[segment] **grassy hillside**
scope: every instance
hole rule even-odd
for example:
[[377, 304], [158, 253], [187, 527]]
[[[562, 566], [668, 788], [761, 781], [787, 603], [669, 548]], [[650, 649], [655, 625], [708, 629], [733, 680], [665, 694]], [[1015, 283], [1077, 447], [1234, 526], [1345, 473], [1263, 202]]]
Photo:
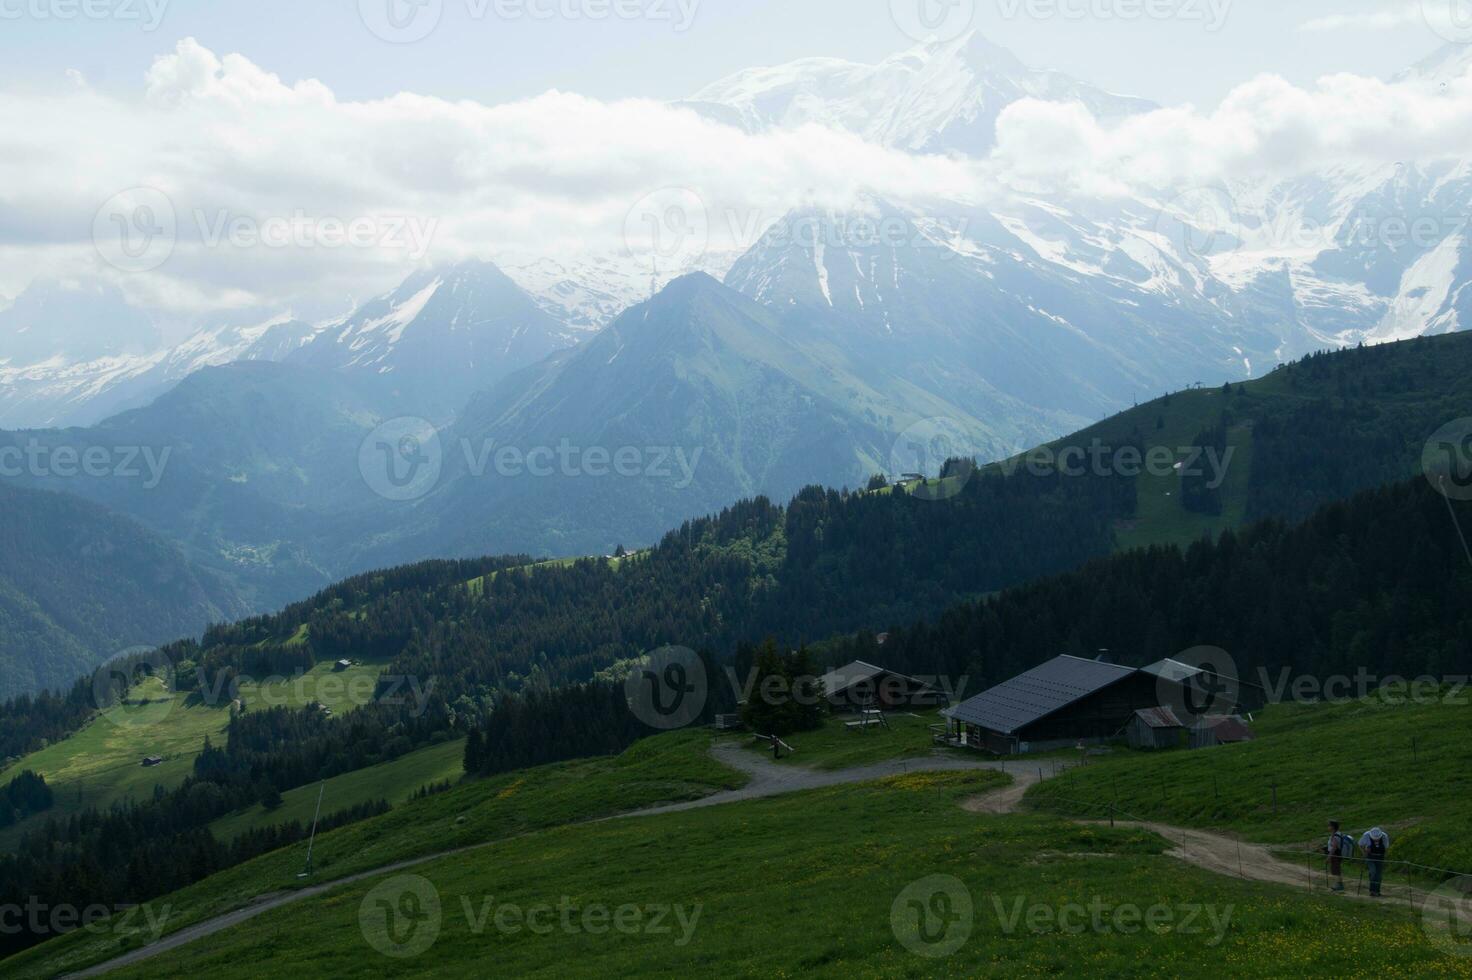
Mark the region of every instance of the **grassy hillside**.
[[[462, 784], [447, 792], [408, 803], [382, 816], [319, 835], [314, 851], [315, 882], [327, 881], [408, 858], [515, 837], [531, 831], [603, 817], [656, 804], [699, 798], [715, 791], [742, 786], [745, 778], [709, 757], [709, 734], [687, 730], [643, 741], [620, 756], [563, 763]], [[244, 906], [260, 895], [304, 885], [296, 876], [305, 861], [305, 845], [273, 852], [158, 900], [171, 908], [165, 932], [171, 933], [207, 917]], [[78, 930], [4, 961], [0, 973], [8, 977], [43, 977], [89, 965], [132, 947], [138, 941]]]
[[1029, 790], [1028, 801], [1052, 811], [1099, 817], [1112, 805], [1132, 815], [1179, 825], [1224, 828], [1258, 842], [1304, 847], [1321, 845], [1326, 820], [1335, 819], [1357, 834], [1377, 824], [1392, 834], [1394, 858], [1472, 874], [1472, 816], [1466, 805], [1472, 793], [1472, 691], [1445, 689], [1419, 704], [1399, 691], [1348, 702], [1274, 705], [1255, 716], [1255, 742], [1194, 751], [1120, 752]]
[[[1116, 541], [1121, 549], [1168, 543], [1183, 544], [1262, 517], [1303, 518], [1319, 505], [1419, 473], [1424, 442], [1445, 423], [1467, 416], [1472, 400], [1472, 334], [1452, 334], [1313, 357], [1278, 369], [1259, 379], [1225, 388], [1183, 390], [1116, 415], [1048, 446], [1053, 454], [1098, 442], [1113, 449], [1130, 444], [1170, 451], [1172, 464], [1189, 461], [1182, 448], [1197, 446], [1200, 434], [1220, 424], [1225, 430], [1230, 457], [1221, 488], [1220, 514], [1193, 512], [1182, 505], [1181, 479], [1172, 471], [1146, 467], [1137, 480], [1136, 513], [1116, 523]], [[1003, 470], [1025, 464], [1023, 456], [992, 468]]]
[[[731, 975], [740, 976], [1006, 976], [1072, 973], [1124, 977], [1280, 976], [1297, 972], [1472, 976], [1472, 962], [1437, 951], [1408, 911], [1303, 896], [1194, 870], [1165, 855], [1164, 841], [1144, 831], [1086, 827], [1048, 816], [973, 816], [958, 805], [963, 798], [1006, 782], [999, 773], [917, 775], [687, 813], [551, 830], [415, 868], [412, 877], [373, 878], [264, 916], [116, 975], [123, 977], [251, 977], [288, 970], [336, 976], [485, 976], [490, 955], [499, 976]], [[417, 907], [431, 942], [417, 953], [389, 959], [371, 944], [393, 950], [381, 910], [401, 905], [409, 887], [429, 901]], [[915, 928], [912, 900], [943, 919]], [[523, 911], [551, 925], [544, 935], [527, 927]], [[1373, 931], [1374, 944], [1344, 942], [1343, 935]], [[400, 943], [419, 934], [391, 934]]]
[[248, 830], [296, 820], [309, 827], [316, 811], [321, 786], [321, 810], [324, 815], [348, 809], [358, 804], [385, 798], [392, 806], [406, 802], [422, 787], [447, 780], [457, 781], [463, 774], [464, 739], [456, 739], [443, 744], [409, 753], [393, 761], [332, 777], [319, 784], [311, 784], [282, 793], [283, 805], [272, 811], [258, 804], [245, 811], [224, 817], [210, 824], [209, 829], [217, 840], [229, 840]]
[[[167, 691], [159, 679], [142, 681], [128, 697], [134, 705], [101, 713], [75, 735], [25, 756], [0, 773], [0, 783], [27, 769], [41, 774], [55, 793], [54, 808], [0, 832], [0, 850], [12, 846], [25, 831], [52, 818], [65, 818], [91, 807], [105, 808], [115, 803], [147, 800], [156, 786], [175, 787], [187, 777], [206, 737], [223, 743], [230, 716], [230, 707], [210, 707], [194, 694]], [[347, 713], [370, 697], [382, 665], [358, 664], [340, 673], [324, 662], [297, 678], [241, 679], [239, 692], [248, 709], [279, 705], [300, 708], [315, 700], [339, 713]], [[154, 768], [141, 766], [143, 757], [159, 755], [165, 760]], [[383, 791], [368, 798], [394, 795]]]

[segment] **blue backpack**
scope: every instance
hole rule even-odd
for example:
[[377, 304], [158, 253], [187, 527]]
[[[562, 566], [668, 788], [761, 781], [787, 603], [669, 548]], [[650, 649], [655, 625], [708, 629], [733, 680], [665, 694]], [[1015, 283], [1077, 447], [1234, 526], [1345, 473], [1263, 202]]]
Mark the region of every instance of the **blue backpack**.
[[1344, 858], [1353, 858], [1356, 846], [1353, 838], [1350, 834], [1342, 832], [1338, 834], [1339, 840], [1339, 855]]

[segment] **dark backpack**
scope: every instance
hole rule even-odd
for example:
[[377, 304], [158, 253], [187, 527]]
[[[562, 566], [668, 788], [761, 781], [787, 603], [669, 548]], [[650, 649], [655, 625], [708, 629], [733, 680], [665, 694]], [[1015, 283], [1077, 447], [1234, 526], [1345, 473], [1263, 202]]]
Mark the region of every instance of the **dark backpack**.
[[1370, 858], [1383, 858], [1386, 853], [1386, 839], [1383, 837], [1371, 839], [1367, 854]]

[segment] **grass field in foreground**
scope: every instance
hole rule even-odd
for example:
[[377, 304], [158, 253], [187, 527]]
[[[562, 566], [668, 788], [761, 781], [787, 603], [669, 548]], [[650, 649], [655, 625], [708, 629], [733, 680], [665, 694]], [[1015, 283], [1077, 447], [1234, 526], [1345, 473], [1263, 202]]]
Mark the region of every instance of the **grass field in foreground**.
[[[1327, 819], [1336, 819], [1357, 834], [1377, 824], [1392, 834], [1392, 857], [1472, 874], [1472, 704], [1472, 689], [1454, 693], [1449, 688], [1426, 704], [1410, 703], [1399, 694], [1338, 703], [1278, 704], [1255, 716], [1255, 742], [1194, 751], [1124, 752], [1105, 757], [1028, 791], [1028, 802], [1055, 811], [1098, 817], [1115, 799], [1120, 809], [1154, 821], [1231, 830], [1258, 842], [1304, 847], [1321, 845]], [[1273, 784], [1277, 785], [1276, 813], [1273, 804]]]
[[[326, 779], [322, 793], [321, 811], [324, 816], [365, 803], [385, 798], [393, 807], [406, 802], [423, 786], [448, 780], [457, 781], [463, 774], [464, 739], [458, 739], [409, 753], [398, 759]], [[304, 826], [310, 826], [317, 806], [320, 784], [313, 783], [282, 793], [283, 805], [269, 812], [259, 803], [242, 812], [228, 815], [210, 824], [209, 830], [218, 840], [227, 841], [248, 830], [297, 820]]]
[[[0, 850], [11, 848], [26, 830], [52, 817], [66, 818], [91, 807], [105, 808], [115, 803], [150, 798], [156, 785], [173, 788], [189, 775], [206, 736], [221, 742], [231, 714], [228, 706], [209, 707], [190, 694], [167, 691], [162, 681], [150, 677], [134, 687], [126, 704], [101, 713], [72, 736], [21, 758], [0, 775], [0, 783], [27, 769], [40, 773], [55, 793], [54, 808], [0, 832]], [[239, 691], [249, 710], [276, 705], [301, 707], [317, 699], [341, 715], [371, 697], [375, 680], [383, 665], [361, 664], [337, 673], [325, 662], [298, 678], [276, 679], [264, 684], [251, 678], [242, 678]], [[158, 754], [165, 760], [158, 766], [143, 767], [143, 757]]]
[[[709, 732], [688, 729], [642, 741], [619, 756], [557, 764], [464, 783], [448, 792], [404, 804], [387, 814], [318, 836], [314, 856], [317, 872], [308, 883], [295, 878], [304, 865], [305, 844], [265, 855], [149, 904], [169, 910], [165, 935], [207, 917], [244, 906], [261, 894], [322, 882], [408, 858], [491, 841], [508, 839], [530, 831], [607, 816], [660, 803], [692, 799], [744, 784], [746, 777], [717, 763], [709, 754]], [[86, 967], [139, 944], [141, 939], [76, 931], [0, 962], [0, 977], [46, 977]]]
[[959, 808], [962, 797], [1004, 783], [998, 772], [913, 775], [701, 810], [551, 830], [364, 882], [264, 914], [215, 937], [168, 953], [116, 976], [246, 978], [290, 972], [333, 977], [880, 976], [1033, 976], [1188, 977], [1318, 975], [1472, 976], [1472, 959], [1440, 952], [1407, 909], [1318, 898], [1203, 872], [1163, 855], [1164, 842], [1148, 832], [1081, 825], [1045, 815], [980, 817]]

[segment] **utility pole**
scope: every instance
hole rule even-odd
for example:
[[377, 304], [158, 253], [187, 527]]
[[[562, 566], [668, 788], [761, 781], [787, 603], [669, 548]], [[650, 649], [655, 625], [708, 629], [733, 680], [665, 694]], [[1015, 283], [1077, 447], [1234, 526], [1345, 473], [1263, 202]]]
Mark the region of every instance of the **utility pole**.
[[319, 795], [314, 816], [311, 833], [309, 839], [309, 846], [304, 871], [299, 874], [299, 878], [308, 877], [312, 871], [312, 855], [323, 795], [325, 791], [325, 778], [319, 786]]

